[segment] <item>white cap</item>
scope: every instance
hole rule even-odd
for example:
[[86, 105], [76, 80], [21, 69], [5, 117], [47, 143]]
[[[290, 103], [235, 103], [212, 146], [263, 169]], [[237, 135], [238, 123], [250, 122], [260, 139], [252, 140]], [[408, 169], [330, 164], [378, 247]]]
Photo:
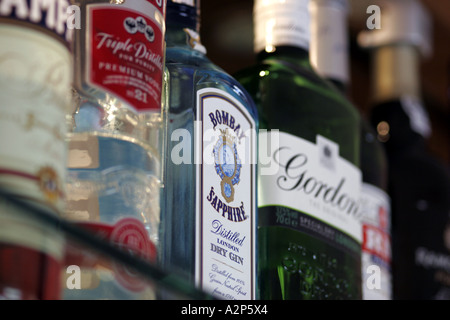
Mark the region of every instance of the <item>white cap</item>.
[[[430, 15], [426, 8], [417, 0], [379, 0], [378, 4], [381, 12], [380, 17], [380, 29], [367, 30], [360, 33], [358, 37], [358, 42], [361, 47], [369, 48], [402, 43], [408, 43], [417, 47], [424, 57], [430, 56], [432, 52], [432, 37], [431, 33], [432, 29]], [[368, 18], [372, 11], [368, 7]]]
[[172, 2], [181, 4], [185, 4], [191, 6], [195, 6], [195, 0], [171, 0]]
[[322, 77], [338, 80], [344, 83], [349, 83], [349, 53], [347, 17], [349, 8], [347, 0], [311, 0], [310, 8], [311, 18], [311, 33], [310, 54], [311, 64]]
[[307, 49], [309, 48], [310, 32], [310, 21], [308, 9], [309, 0], [255, 0], [253, 13], [254, 17], [254, 52], [259, 52], [265, 50], [270, 52], [273, 47], [284, 45], [300, 47]]
[[311, 6], [317, 5], [328, 6], [326, 7], [332, 6], [336, 8], [337, 9], [347, 12], [349, 11], [349, 5], [348, 0], [310, 0], [311, 4]]

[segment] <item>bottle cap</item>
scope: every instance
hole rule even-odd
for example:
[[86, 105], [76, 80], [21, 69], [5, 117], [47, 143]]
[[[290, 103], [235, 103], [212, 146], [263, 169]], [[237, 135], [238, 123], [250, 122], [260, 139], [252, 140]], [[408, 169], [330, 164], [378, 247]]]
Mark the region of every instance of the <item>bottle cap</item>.
[[258, 53], [264, 50], [269, 52], [273, 51], [275, 47], [284, 45], [293, 46], [309, 49], [310, 31], [310, 20], [308, 10], [309, 0], [255, 0], [253, 13], [254, 19], [254, 51]]
[[[368, 48], [404, 43], [416, 46], [421, 53], [423, 57], [428, 57], [432, 54], [431, 20], [430, 15], [426, 8], [417, 0], [398, 0], [392, 1], [380, 0], [378, 4], [381, 12], [380, 17], [380, 28], [371, 30], [362, 31], [358, 36], [358, 42], [361, 47]], [[371, 12], [368, 7], [368, 14]]]
[[348, 13], [349, 11], [349, 5], [348, 0], [310, 0], [310, 6], [320, 6], [333, 7], [337, 10], [344, 11], [342, 12]]
[[311, 36], [310, 51], [311, 63], [316, 70], [321, 76], [339, 81], [345, 84], [349, 82], [349, 63], [348, 59], [349, 53], [347, 22], [348, 6], [347, 0], [311, 0], [310, 6], [311, 22]]
[[195, 0], [168, 0], [168, 3], [172, 2], [173, 3], [183, 4], [191, 6], [195, 6]]

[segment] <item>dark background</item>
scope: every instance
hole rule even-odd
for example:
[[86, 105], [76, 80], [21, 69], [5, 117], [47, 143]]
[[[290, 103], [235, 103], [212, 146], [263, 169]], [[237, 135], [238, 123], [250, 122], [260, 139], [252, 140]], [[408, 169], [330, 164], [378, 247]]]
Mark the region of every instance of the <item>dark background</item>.
[[[433, 47], [432, 56], [423, 61], [421, 67], [421, 81], [423, 98], [432, 123], [433, 133], [429, 141], [430, 150], [450, 168], [450, 0], [422, 0], [423, 5], [430, 11], [432, 17], [433, 33], [432, 43]], [[206, 48], [208, 57], [215, 63], [231, 74], [254, 63], [255, 57], [253, 50], [253, 23], [252, 18], [253, 0], [201, 0], [201, 41]], [[359, 32], [366, 29], [366, 21], [369, 16], [366, 12], [366, 8], [372, 4], [377, 4], [377, 0], [350, 0], [349, 27], [350, 36], [351, 80], [350, 94], [353, 101], [362, 113], [366, 114], [370, 105], [370, 82], [369, 57], [367, 52], [358, 47], [356, 43], [356, 38]]]

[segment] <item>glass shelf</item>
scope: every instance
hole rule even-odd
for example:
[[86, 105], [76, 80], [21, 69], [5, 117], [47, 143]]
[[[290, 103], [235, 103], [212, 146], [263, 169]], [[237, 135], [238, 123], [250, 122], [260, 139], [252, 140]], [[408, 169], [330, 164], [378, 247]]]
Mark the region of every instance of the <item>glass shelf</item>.
[[[57, 216], [49, 210], [7, 192], [0, 190], [0, 209], [10, 208], [14, 213], [14, 217], [21, 216], [20, 221], [30, 221], [32, 226], [44, 230], [47, 241], [54, 241], [63, 242], [64, 254], [58, 273], [61, 279], [56, 279], [60, 284], [61, 291], [55, 294], [64, 300], [78, 299], [83, 300], [102, 300], [106, 299], [117, 300], [214, 300], [211, 296], [197, 289], [182, 278], [174, 274], [166, 272], [157, 265], [134, 256], [129, 252], [121, 249], [93, 234], [73, 223]], [[6, 271], [10, 270], [20, 277], [31, 277], [33, 272], [25, 274], [24, 270], [30, 271], [33, 266], [22, 266], [6, 260], [0, 262], [0, 290], [0, 297], [8, 299], [21, 298], [20, 288], [10, 288], [1, 280], [8, 282]], [[0, 213], [0, 220], [5, 218], [5, 212]], [[29, 234], [20, 234], [19, 237], [27, 237]], [[32, 281], [43, 282], [40, 278]], [[18, 275], [21, 271], [24, 275]], [[51, 284], [55, 282], [50, 279]]]

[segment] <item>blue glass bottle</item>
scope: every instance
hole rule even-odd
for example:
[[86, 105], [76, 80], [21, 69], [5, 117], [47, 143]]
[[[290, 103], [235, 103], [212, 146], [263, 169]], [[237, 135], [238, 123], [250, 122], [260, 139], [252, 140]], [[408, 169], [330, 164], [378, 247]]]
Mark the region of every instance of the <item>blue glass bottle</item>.
[[161, 206], [160, 259], [163, 268], [181, 274], [201, 289], [217, 297], [227, 299], [253, 299], [255, 295], [255, 247], [256, 217], [256, 150], [257, 112], [251, 98], [237, 81], [209, 60], [199, 38], [199, 28], [200, 6], [199, 1], [168, 1], [166, 21], [166, 67], [169, 73], [168, 120], [168, 146], [165, 167], [165, 190]]

